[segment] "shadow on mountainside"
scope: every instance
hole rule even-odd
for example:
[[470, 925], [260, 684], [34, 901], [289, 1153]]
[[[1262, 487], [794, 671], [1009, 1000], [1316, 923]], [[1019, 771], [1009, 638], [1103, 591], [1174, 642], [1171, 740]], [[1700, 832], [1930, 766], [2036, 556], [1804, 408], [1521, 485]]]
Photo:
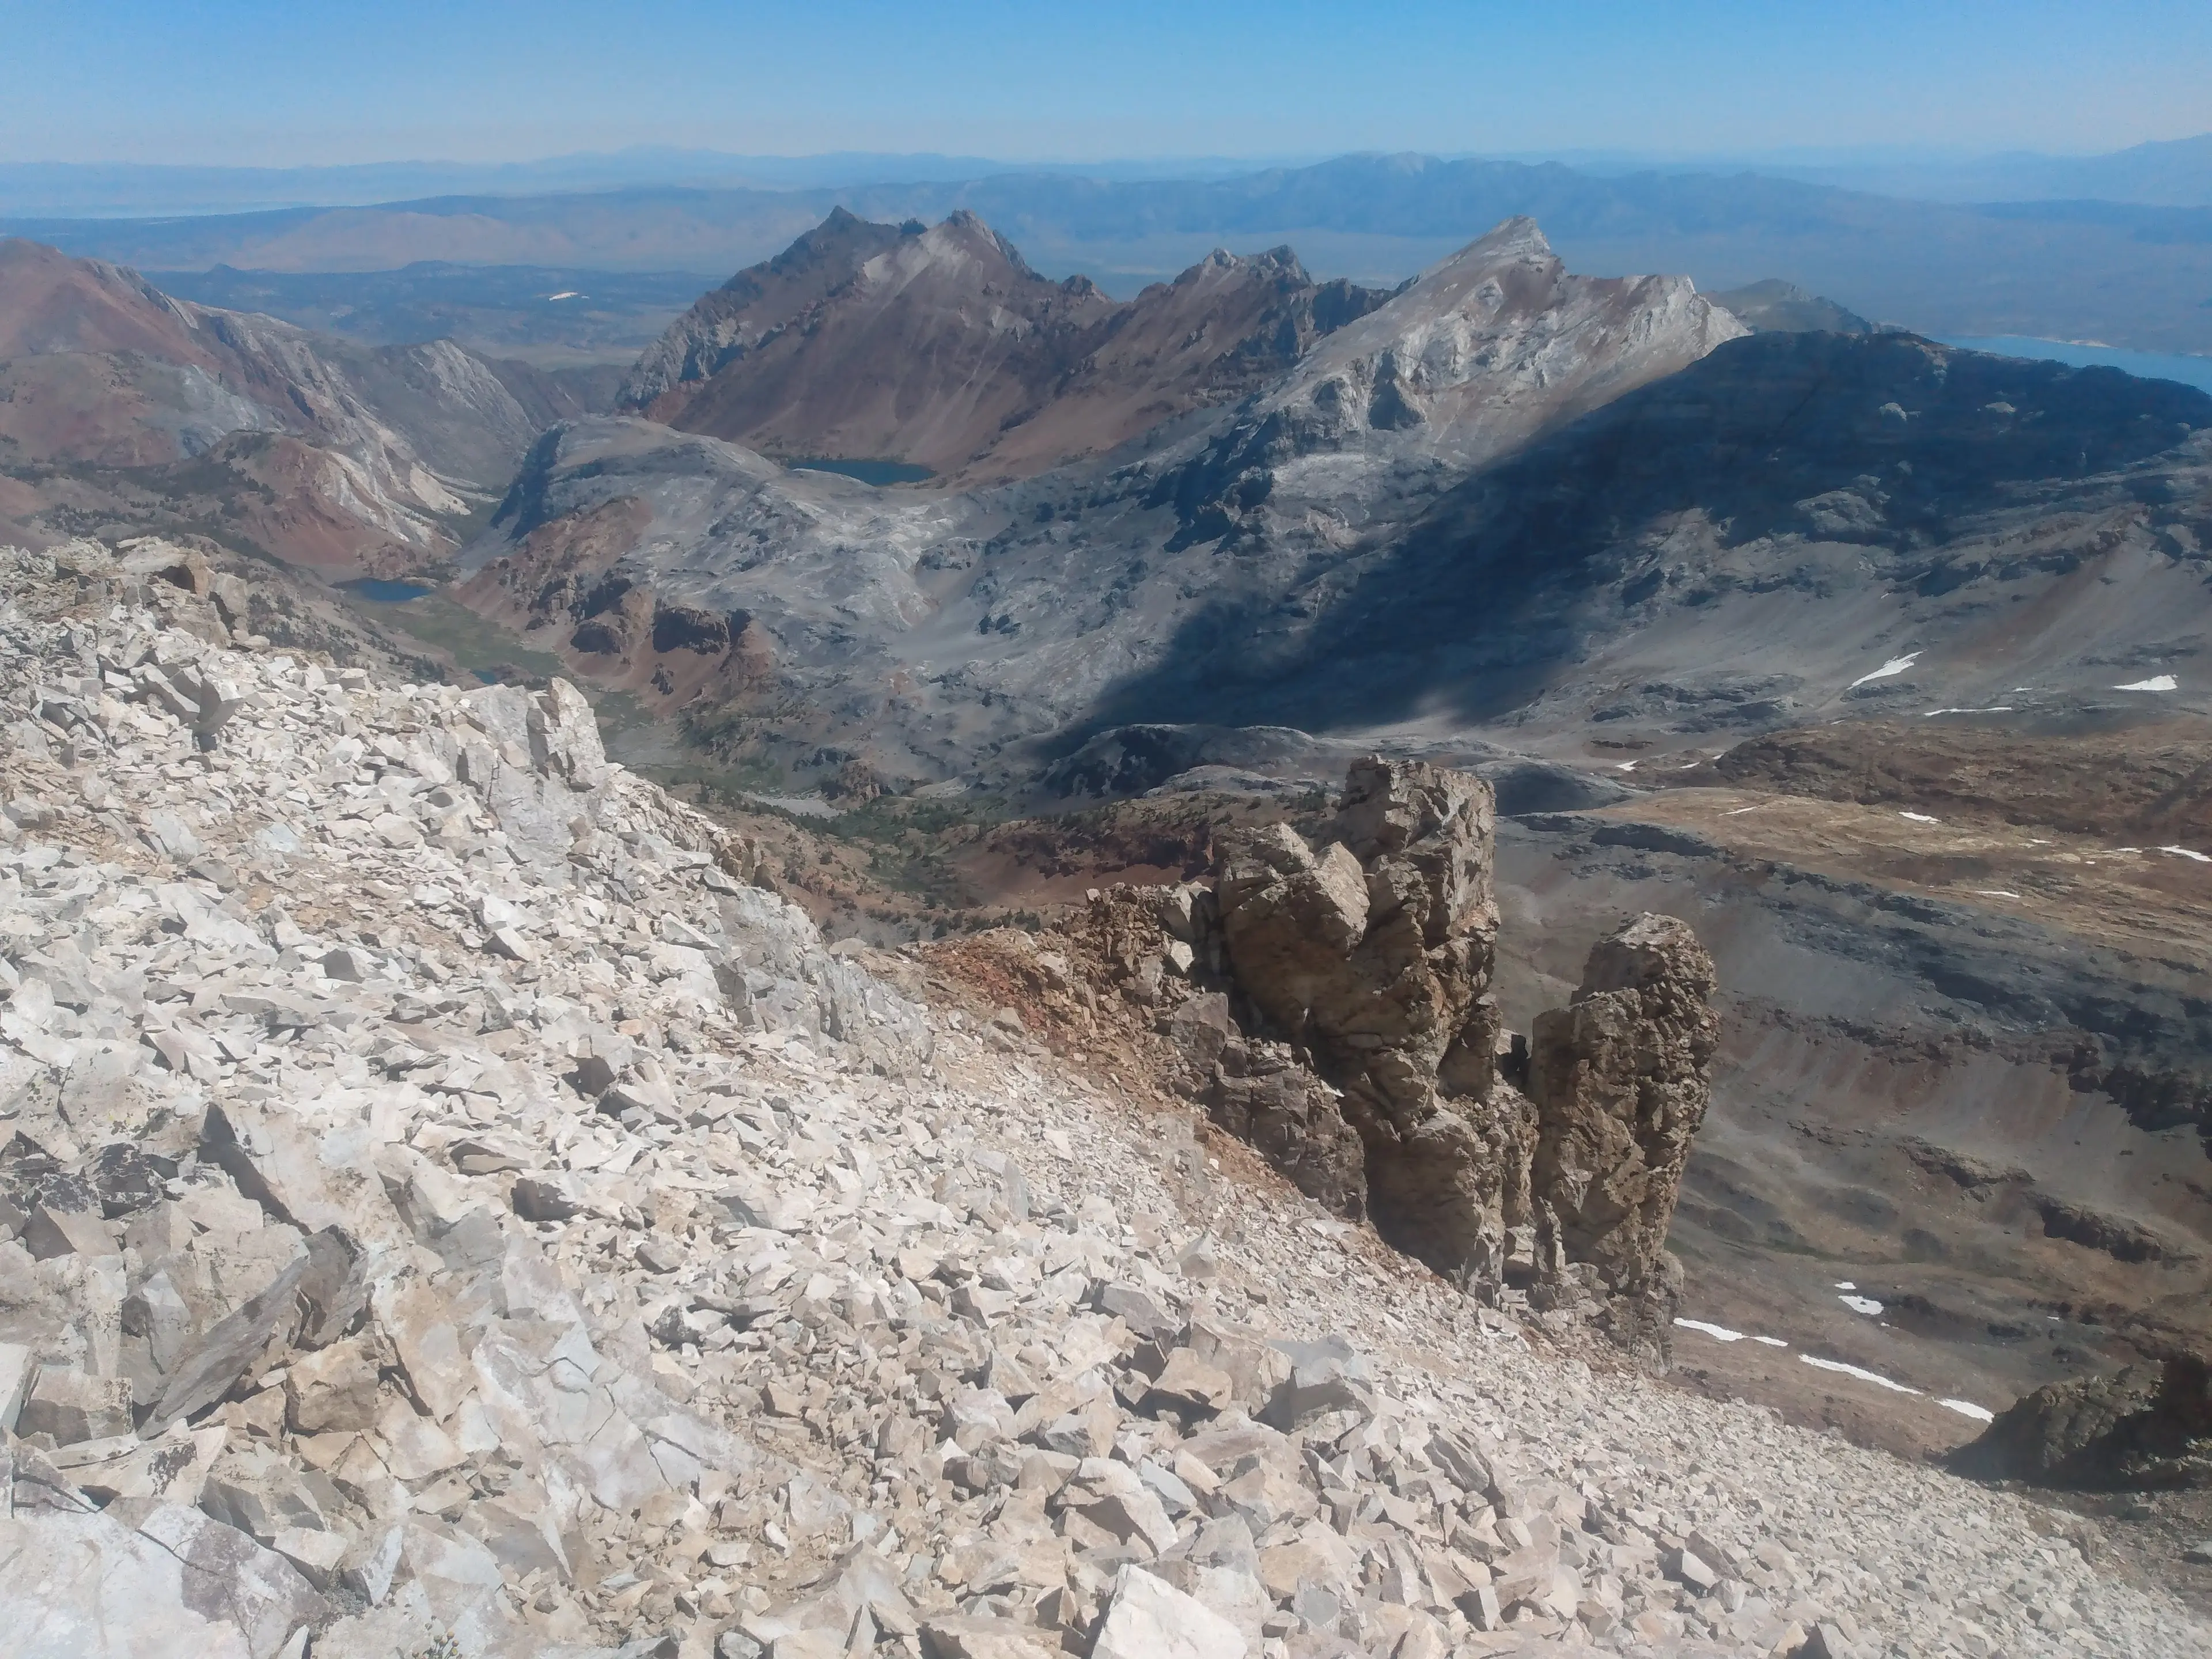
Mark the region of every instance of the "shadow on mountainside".
[[[2036, 515], [2168, 496], [2163, 477], [2130, 470], [2212, 423], [2212, 397], [2174, 383], [1949, 349], [1907, 335], [1767, 334], [1728, 342], [1688, 369], [1629, 394], [1461, 483], [1413, 526], [1307, 572], [1282, 595], [1214, 605], [1188, 618], [1152, 669], [1110, 690], [1085, 732], [1135, 720], [1288, 724], [1318, 732], [1378, 725], [1437, 711], [1475, 722], [1510, 715], [1563, 679], [1595, 641], [1739, 593], [1798, 589], [1810, 600], [1873, 588], [1936, 599], [1983, 575], [2063, 574], [2082, 557], [2080, 548], [2024, 541], [1992, 556], [1990, 536], [2009, 508]], [[1747, 642], [1714, 639], [1715, 654]]]

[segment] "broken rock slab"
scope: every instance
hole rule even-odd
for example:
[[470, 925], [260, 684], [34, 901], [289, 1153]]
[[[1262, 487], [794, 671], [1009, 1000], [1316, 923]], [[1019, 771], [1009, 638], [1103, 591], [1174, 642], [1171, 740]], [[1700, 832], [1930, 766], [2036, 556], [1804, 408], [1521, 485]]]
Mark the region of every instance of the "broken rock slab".
[[185, 1582], [191, 1570], [164, 1546], [94, 1512], [0, 1520], [0, 1627], [7, 1631], [13, 1659], [267, 1659], [227, 1615], [212, 1616], [187, 1604]]
[[127, 1434], [131, 1431], [131, 1385], [127, 1378], [95, 1376], [75, 1365], [48, 1364], [40, 1367], [16, 1415], [15, 1428], [24, 1435], [45, 1433], [61, 1447]]
[[1056, 1632], [1001, 1619], [946, 1615], [922, 1622], [920, 1633], [923, 1659], [1062, 1659], [1064, 1651]]
[[27, 1659], [278, 1659], [297, 1633], [328, 1614], [322, 1599], [284, 1559], [196, 1510], [172, 1504], [153, 1507], [131, 1530], [102, 1512], [42, 1514], [35, 1522], [0, 1521], [0, 1628], [22, 1644], [6, 1650]]
[[1091, 1659], [1244, 1659], [1250, 1649], [1245, 1636], [1236, 1626], [1195, 1600], [1139, 1567], [1126, 1566], [1116, 1574], [1105, 1613], [1091, 1650]]

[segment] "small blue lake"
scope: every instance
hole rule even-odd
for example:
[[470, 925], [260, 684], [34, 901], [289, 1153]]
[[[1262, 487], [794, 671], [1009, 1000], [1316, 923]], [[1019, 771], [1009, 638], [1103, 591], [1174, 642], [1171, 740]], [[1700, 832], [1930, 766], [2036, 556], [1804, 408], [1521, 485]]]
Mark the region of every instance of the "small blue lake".
[[403, 604], [428, 595], [435, 591], [433, 587], [418, 583], [370, 579], [362, 579], [337, 584], [341, 589], [372, 603], [385, 605]]
[[2052, 361], [2076, 367], [2106, 366], [2140, 377], [2178, 381], [2212, 393], [2212, 356], [2154, 353], [2110, 347], [2081, 345], [2029, 337], [1938, 337], [1941, 344], [2016, 357]]
[[889, 459], [846, 459], [832, 458], [803, 458], [786, 463], [790, 469], [829, 472], [842, 475], [873, 486], [923, 482], [935, 476], [929, 468]]

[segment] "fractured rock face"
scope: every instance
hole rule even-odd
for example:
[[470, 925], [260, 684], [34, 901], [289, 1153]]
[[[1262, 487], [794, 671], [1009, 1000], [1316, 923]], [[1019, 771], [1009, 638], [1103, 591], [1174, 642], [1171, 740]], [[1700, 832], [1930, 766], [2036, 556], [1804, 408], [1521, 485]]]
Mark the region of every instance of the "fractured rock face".
[[[1318, 854], [1287, 824], [1226, 840], [1216, 896], [1234, 984], [1271, 1030], [1307, 1051], [1317, 1072], [1343, 1094], [1342, 1115], [1364, 1143], [1364, 1184], [1378, 1224], [1407, 1248], [1447, 1271], [1495, 1261], [1506, 1223], [1498, 1176], [1510, 1167], [1511, 1119], [1488, 1109], [1498, 1017], [1486, 994], [1498, 919], [1491, 881], [1494, 805], [1488, 785], [1474, 775], [1374, 757], [1352, 766], [1330, 841]], [[1267, 1090], [1225, 1084], [1225, 1127], [1252, 1136], [1286, 1170], [1311, 1168], [1314, 1109], [1295, 1110], [1301, 1091], [1278, 1081]]]
[[[1571, 1262], [1585, 1287], [1629, 1298], [1614, 1322], [1634, 1344], [1663, 1348], [1669, 1276], [1663, 1247], [1691, 1139], [1705, 1115], [1716, 1030], [1713, 967], [1686, 924], [1645, 915], [1597, 946], [1573, 1006], [1540, 1018], [1527, 1097], [1498, 1073], [1503, 1029], [1489, 987], [1498, 921], [1491, 884], [1495, 805], [1486, 781], [1427, 764], [1371, 757], [1352, 765], [1326, 842], [1318, 852], [1286, 823], [1224, 837], [1213, 903], [1233, 990], [1227, 999], [1192, 998], [1164, 1018], [1163, 1028], [1188, 1063], [1213, 1065], [1207, 1102], [1220, 1125], [1250, 1142], [1311, 1196], [1354, 1215], [1364, 1204], [1388, 1237], [1443, 1271], [1476, 1283], [1498, 1283], [1522, 1241], [1527, 1278], [1554, 1282]], [[1209, 1003], [1217, 1000], [1290, 1048], [1281, 1058], [1234, 1029], [1215, 1036]], [[1210, 907], [1170, 900], [1164, 926], [1208, 915]]]
[[[1692, 1141], [1706, 1110], [1718, 1024], [1710, 1003], [1717, 983], [1712, 963], [1686, 922], [1647, 914], [1595, 945], [1571, 1006], [1539, 1016], [1532, 1033], [1528, 1082], [1538, 1124], [1533, 1190], [1568, 1258], [1595, 1266], [1606, 1289], [1638, 1297], [1664, 1279], [1664, 1245]], [[1662, 1337], [1672, 1314], [1670, 1295], [1665, 1306], [1656, 1333]]]
[[1309, 1196], [1341, 1215], [1364, 1216], [1367, 1206], [1367, 1176], [1360, 1138], [1345, 1120], [1336, 1091], [1311, 1072], [1281, 1055], [1248, 1051], [1241, 1075], [1222, 1069], [1215, 1078], [1208, 1101], [1213, 1120], [1230, 1133], [1248, 1142]]
[[1495, 807], [1487, 784], [1472, 775], [1372, 757], [1352, 767], [1332, 842], [1317, 855], [1285, 824], [1231, 841], [1221, 863], [1218, 893], [1223, 928], [1237, 985], [1281, 1034], [1311, 1048], [1325, 1073], [1407, 1128], [1425, 1116], [1439, 1092], [1476, 1093], [1487, 1075], [1490, 1038], [1480, 1000], [1487, 985], [1497, 920], [1490, 873]]

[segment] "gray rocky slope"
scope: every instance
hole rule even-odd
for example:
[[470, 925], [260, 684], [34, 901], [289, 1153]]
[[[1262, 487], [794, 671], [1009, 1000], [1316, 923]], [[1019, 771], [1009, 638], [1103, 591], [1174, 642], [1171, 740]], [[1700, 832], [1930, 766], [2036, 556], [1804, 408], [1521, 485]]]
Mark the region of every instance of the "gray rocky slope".
[[[1117, 454], [1002, 488], [934, 495], [882, 491], [821, 474], [795, 474], [740, 447], [635, 420], [599, 419], [556, 427], [536, 447], [487, 535], [465, 556], [483, 609], [527, 609], [525, 629], [586, 674], [619, 678], [650, 640], [574, 635], [598, 616], [596, 592], [651, 592], [669, 606], [745, 619], [773, 641], [773, 671], [730, 705], [741, 716], [768, 715], [775, 737], [795, 745], [833, 735], [892, 775], [940, 778], [974, 769], [977, 750], [1040, 737], [1092, 716], [1118, 687], [1155, 669], [1201, 611], [1273, 607], [1314, 562], [1334, 562], [1365, 537], [1542, 430], [1685, 366], [1742, 330], [1677, 278], [1593, 279], [1569, 275], [1530, 222], [1511, 220], [1317, 343], [1288, 373], [1234, 406], [1164, 422]], [[618, 516], [626, 528], [610, 545], [591, 529]], [[560, 584], [581, 562], [598, 582]]]
[[[1006, 780], [1103, 727], [1134, 721], [1291, 726], [1361, 741], [1487, 738], [1541, 754], [1601, 725], [1625, 737], [1753, 731], [1851, 713], [2040, 706], [2159, 678], [2189, 662], [2203, 613], [2203, 562], [2212, 538], [2203, 454], [2212, 400], [2181, 386], [1954, 350], [1901, 335], [1739, 334], [1735, 321], [1672, 280], [1597, 283], [1566, 275], [1526, 222], [1510, 222], [1316, 344], [1288, 375], [1231, 408], [1168, 422], [1116, 453], [1003, 487], [945, 494], [883, 489], [783, 467], [736, 446], [631, 419], [570, 422], [539, 441], [486, 536], [465, 554], [480, 605], [590, 678], [634, 686], [672, 662], [664, 695], [734, 748], [797, 773], [860, 754], [887, 778]], [[715, 617], [719, 647], [687, 625], [653, 625], [659, 611]], [[702, 694], [696, 659], [720, 649], [728, 672]], [[627, 632], [600, 622], [617, 602], [640, 618]]]
[[1163, 1118], [1000, 1030], [969, 1027], [896, 995], [746, 877], [748, 849], [605, 759], [578, 696], [390, 684], [259, 647], [197, 600], [79, 544], [55, 559], [9, 553], [1, 609], [0, 1107], [13, 1136], [0, 1154], [0, 1626], [23, 1656], [768, 1655], [1454, 1656], [1511, 1651], [2186, 1655], [2212, 1634], [2176, 1602], [2112, 1573], [2092, 1536], [2027, 1501], [1786, 1427], [1762, 1409], [1686, 1399], [1576, 1356], [1572, 1331], [1526, 1330], [1279, 1186], [1226, 1178], [1183, 1118]]

